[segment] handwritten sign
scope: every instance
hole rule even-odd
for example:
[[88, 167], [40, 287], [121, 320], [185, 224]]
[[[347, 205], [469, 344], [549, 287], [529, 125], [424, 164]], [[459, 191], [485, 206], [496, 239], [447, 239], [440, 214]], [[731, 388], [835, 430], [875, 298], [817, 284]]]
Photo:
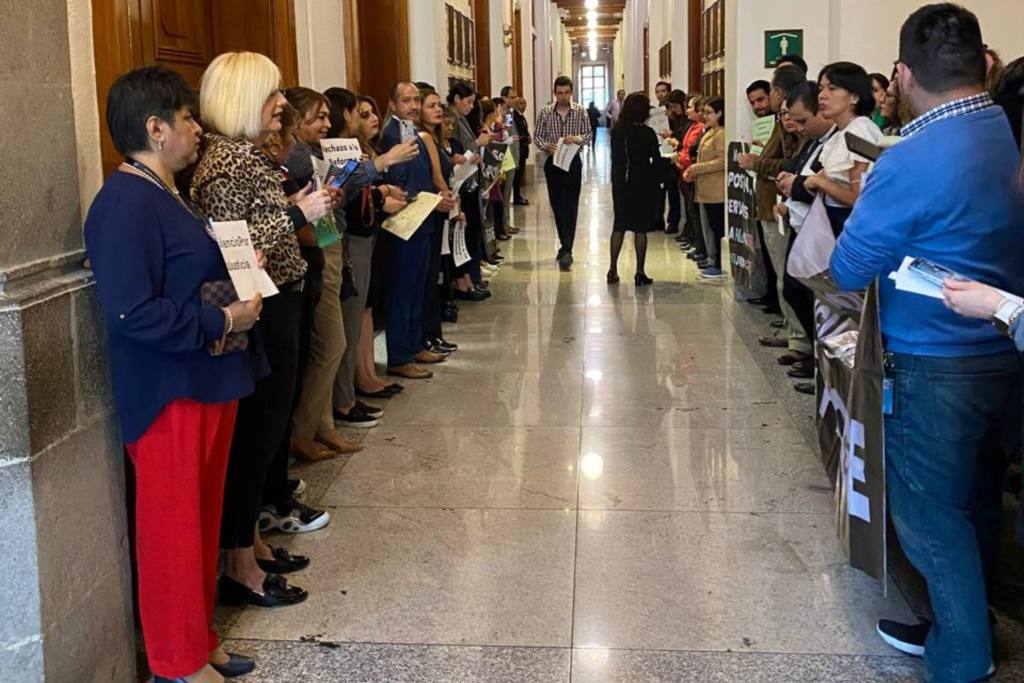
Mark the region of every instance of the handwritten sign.
[[258, 292], [265, 298], [278, 294], [278, 290], [266, 272], [258, 266], [255, 250], [252, 244], [247, 222], [243, 221], [215, 222], [211, 224], [233, 285], [241, 301], [252, 300]]
[[382, 228], [407, 242], [442, 201], [441, 194], [421, 192], [401, 210], [384, 221]]
[[351, 138], [331, 138], [320, 141], [325, 161], [339, 167], [343, 167], [345, 161], [352, 160], [361, 160], [363, 155], [361, 147], [357, 139]]

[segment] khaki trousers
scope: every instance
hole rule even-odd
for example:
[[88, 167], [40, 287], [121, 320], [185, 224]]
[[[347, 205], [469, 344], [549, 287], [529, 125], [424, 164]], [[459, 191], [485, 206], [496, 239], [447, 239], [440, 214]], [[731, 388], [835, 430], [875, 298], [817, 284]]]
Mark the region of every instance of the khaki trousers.
[[310, 347], [310, 356], [303, 378], [302, 393], [293, 415], [293, 432], [296, 437], [309, 440], [314, 438], [318, 432], [334, 431], [332, 396], [335, 376], [346, 348], [346, 338], [343, 324], [340, 294], [343, 260], [342, 245], [340, 241], [323, 249], [325, 262], [323, 276], [323, 292], [315, 310]]

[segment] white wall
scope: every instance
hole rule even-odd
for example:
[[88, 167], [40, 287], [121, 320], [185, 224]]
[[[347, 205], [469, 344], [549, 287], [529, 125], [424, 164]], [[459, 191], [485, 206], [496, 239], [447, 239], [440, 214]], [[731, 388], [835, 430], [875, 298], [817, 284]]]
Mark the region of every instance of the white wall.
[[[751, 117], [744, 90], [751, 81], [761, 78], [770, 79], [771, 73], [763, 64], [763, 35], [767, 29], [803, 28], [804, 32], [804, 56], [809, 65], [812, 79], [824, 65], [834, 61], [847, 60], [862, 64], [869, 72], [878, 71], [888, 75], [898, 54], [898, 34], [903, 22], [913, 11], [927, 3], [917, 0], [727, 0], [727, 116], [731, 137], [738, 139], [748, 136]], [[1019, 27], [1024, 25], [1024, 2], [1001, 0], [959, 0], [963, 5], [978, 15], [986, 42], [1001, 53], [1007, 63], [1024, 51]]]
[[347, 84], [345, 59], [343, 14], [340, 3], [333, 0], [295, 0], [297, 54], [300, 84], [321, 91], [334, 86], [343, 86]]
[[428, 82], [441, 92], [447, 92], [447, 20], [444, 2], [414, 2], [408, 2], [410, 75], [413, 82]]
[[674, 87], [685, 91], [689, 90], [688, 76], [689, 72], [689, 50], [688, 46], [689, 26], [689, 14], [686, 0], [672, 0], [671, 25], [672, 55], [672, 79]]
[[493, 91], [489, 95], [494, 96], [499, 95], [502, 87], [512, 83], [512, 64], [513, 58], [512, 47], [504, 47], [503, 26], [512, 24], [511, 8], [509, 0], [489, 0], [489, 32], [491, 71], [491, 87]]
[[[620, 34], [623, 40], [623, 52], [624, 58], [623, 71], [625, 75], [624, 88], [628, 93], [643, 89], [643, 31], [647, 18], [647, 0], [630, 0], [625, 7], [623, 25]], [[652, 79], [652, 84], [658, 79]]]

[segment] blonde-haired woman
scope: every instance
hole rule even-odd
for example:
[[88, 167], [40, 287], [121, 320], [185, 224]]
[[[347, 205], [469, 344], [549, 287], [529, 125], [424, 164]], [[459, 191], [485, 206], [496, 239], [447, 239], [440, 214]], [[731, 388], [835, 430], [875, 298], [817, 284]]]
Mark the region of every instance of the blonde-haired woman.
[[[266, 574], [263, 568], [286, 571], [291, 563], [284, 557], [258, 562], [253, 546], [260, 503], [269, 468], [281, 444], [287, 442], [297, 370], [303, 280], [307, 266], [300, 252], [296, 231], [330, 211], [333, 200], [326, 191], [312, 192], [293, 205], [285, 197], [277, 167], [260, 149], [267, 137], [281, 129], [280, 115], [287, 102], [279, 90], [281, 78], [277, 66], [262, 54], [244, 52], [220, 54], [210, 65], [201, 80], [200, 105], [208, 132], [204, 137], [205, 149], [192, 180], [191, 194], [197, 205], [214, 221], [246, 220], [254, 246], [264, 252], [268, 271], [280, 293], [266, 300], [258, 327], [272, 372], [257, 383], [254, 393], [240, 402], [228, 468], [221, 531], [221, 547], [226, 550], [224, 572], [220, 586], [220, 601], [226, 604], [272, 607], [299, 603], [307, 597], [306, 591], [290, 585], [277, 573]], [[296, 504], [294, 515], [308, 526], [326, 524], [326, 515]]]

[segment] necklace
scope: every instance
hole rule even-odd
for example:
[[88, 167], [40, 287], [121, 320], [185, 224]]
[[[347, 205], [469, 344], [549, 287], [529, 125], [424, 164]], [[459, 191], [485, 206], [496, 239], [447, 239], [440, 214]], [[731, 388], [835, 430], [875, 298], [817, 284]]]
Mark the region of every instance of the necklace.
[[134, 159], [130, 159], [123, 164], [130, 171], [134, 171], [136, 175], [146, 179], [161, 188], [178, 202], [184, 210], [200, 220], [207, 226], [207, 231], [209, 231], [210, 220], [203, 216], [199, 211], [194, 204], [182, 197], [178, 190], [170, 186], [151, 168], [139, 161]]

